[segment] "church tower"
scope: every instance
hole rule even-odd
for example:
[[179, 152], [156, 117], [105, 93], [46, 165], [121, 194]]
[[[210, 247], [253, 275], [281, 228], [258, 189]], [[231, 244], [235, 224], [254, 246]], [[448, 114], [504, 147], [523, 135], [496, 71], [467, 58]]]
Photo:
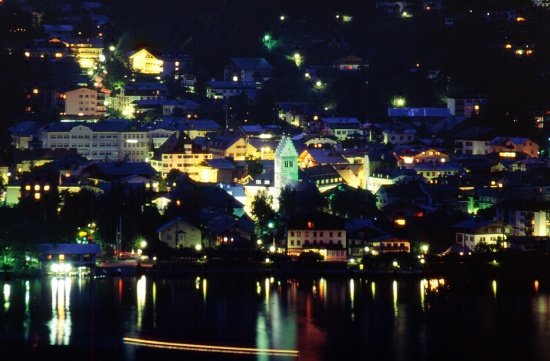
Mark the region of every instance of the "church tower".
[[274, 187], [280, 189], [289, 181], [298, 181], [298, 153], [292, 141], [289, 137], [283, 137], [280, 142], [275, 152], [274, 167]]

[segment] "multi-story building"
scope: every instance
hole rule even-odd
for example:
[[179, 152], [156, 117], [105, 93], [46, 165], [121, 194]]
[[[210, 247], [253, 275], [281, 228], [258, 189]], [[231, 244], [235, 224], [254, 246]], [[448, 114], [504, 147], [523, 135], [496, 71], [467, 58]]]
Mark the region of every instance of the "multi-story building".
[[81, 68], [85, 70], [92, 69], [100, 63], [103, 52], [103, 43], [101, 39], [97, 38], [76, 38], [69, 41], [68, 46], [71, 52], [74, 56]]
[[530, 199], [531, 200], [512, 200], [501, 202], [495, 205], [496, 213], [495, 220], [499, 222], [510, 224], [513, 228], [514, 232], [514, 236], [546, 236], [550, 235], [550, 202]]
[[165, 84], [157, 83], [135, 82], [131, 84], [121, 87], [119, 93], [111, 97], [112, 107], [116, 110], [121, 111], [124, 115], [128, 116], [132, 115], [135, 111], [134, 101], [147, 100], [166, 100], [168, 93], [168, 89]]
[[502, 157], [515, 158], [517, 152], [525, 153], [532, 158], [538, 158], [539, 148], [538, 144], [534, 142], [528, 138], [513, 137], [497, 137], [490, 141], [488, 145], [489, 149], [489, 153], [495, 152], [499, 153]]
[[474, 247], [481, 243], [488, 245], [499, 245], [504, 248], [506, 248], [506, 241], [507, 237], [513, 235], [513, 230], [510, 225], [500, 222], [489, 220], [488, 221], [472, 219], [469, 219], [453, 225], [453, 227], [457, 229], [456, 236], [456, 243], [466, 249], [474, 249]]
[[95, 90], [83, 87], [78, 89], [72, 90], [65, 93], [65, 113], [62, 118], [70, 117], [68, 118], [90, 118], [99, 119], [105, 116], [104, 94]]
[[163, 61], [160, 55], [150, 50], [145, 49], [141, 49], [129, 56], [129, 60], [132, 70], [144, 74], [161, 74], [163, 71]]
[[494, 128], [488, 127], [474, 127], [455, 134], [455, 153], [458, 155], [483, 155], [489, 153], [489, 143], [494, 137]]
[[468, 94], [462, 94], [452, 95], [448, 97], [447, 103], [447, 107], [449, 108], [451, 115], [456, 116], [462, 116], [469, 117], [473, 114], [479, 114], [482, 108], [486, 103], [486, 97], [476, 93]]
[[175, 169], [188, 174], [190, 178], [196, 181], [201, 181], [201, 173], [198, 167], [205, 160], [213, 158], [212, 153], [204, 151], [199, 147], [195, 145], [188, 135], [184, 132], [176, 131], [155, 152], [154, 156], [150, 160], [151, 166], [165, 178], [171, 170]]
[[127, 121], [117, 120], [115, 121], [104, 121], [96, 123], [52, 123], [45, 126], [39, 131], [39, 139], [41, 140], [43, 148], [60, 149], [64, 149], [77, 148], [78, 154], [91, 160], [119, 160], [144, 161], [147, 157], [147, 132], [140, 130]]
[[245, 138], [232, 136], [220, 136], [212, 139], [209, 143], [209, 149], [212, 154], [213, 158], [225, 158], [229, 157], [236, 161], [242, 161], [246, 160], [248, 156], [256, 154], [257, 149], [250, 144]]
[[296, 217], [289, 219], [287, 226], [288, 227], [286, 240], [287, 254], [290, 256], [296, 257], [305, 252], [315, 252], [321, 254], [326, 261], [346, 261], [347, 254], [346, 221], [342, 218], [324, 213], [312, 213], [308, 215]]
[[365, 132], [360, 121], [356, 118], [319, 118], [323, 125], [326, 135], [331, 135], [335, 136], [339, 140], [345, 140], [352, 137], [357, 136], [363, 136]]

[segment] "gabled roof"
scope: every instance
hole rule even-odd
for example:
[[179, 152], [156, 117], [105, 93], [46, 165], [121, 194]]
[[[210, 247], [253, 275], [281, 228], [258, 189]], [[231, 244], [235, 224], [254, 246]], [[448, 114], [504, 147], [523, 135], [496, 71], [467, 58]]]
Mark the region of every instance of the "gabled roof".
[[236, 168], [234, 164], [228, 160], [226, 159], [205, 159], [204, 162], [209, 166], [214, 169], [234, 169]]
[[325, 179], [339, 178], [339, 174], [332, 166], [328, 165], [320, 165], [301, 169], [306, 174], [308, 178], [314, 181]]
[[[288, 220], [287, 225], [288, 230], [300, 229], [299, 230], [305, 229], [320, 230], [345, 230], [346, 226], [346, 220], [345, 218], [322, 212], [318, 211], [309, 213], [293, 216]], [[313, 225], [313, 227], [309, 226]]]
[[483, 227], [491, 225], [497, 225], [504, 226], [504, 224], [493, 220], [489, 220], [475, 219], [471, 218], [473, 219], [468, 219], [463, 221], [452, 225], [452, 227], [457, 228], [468, 230], [474, 230]]
[[100, 245], [95, 243], [85, 244], [65, 244], [56, 243], [52, 244], [36, 244], [37, 253], [45, 255], [49, 254], [53, 255], [62, 254], [72, 255], [75, 254], [92, 254], [96, 255], [101, 253]]
[[313, 148], [308, 148], [301, 153], [307, 152], [318, 164], [329, 164], [336, 163], [345, 164], [349, 163], [347, 159], [340, 154], [332, 152], [334, 151]]
[[144, 162], [95, 162], [84, 168], [81, 172], [82, 174], [89, 170], [93, 177], [98, 179], [111, 180], [119, 179], [133, 175], [152, 176], [157, 173], [153, 167], [148, 163]]
[[8, 129], [12, 136], [29, 136], [37, 134], [38, 130], [40, 127], [36, 122], [30, 121], [24, 121], [22, 122], [17, 124], [9, 128]]
[[259, 70], [273, 70], [273, 67], [268, 63], [266, 59], [262, 58], [230, 58], [230, 61], [241, 70], [252, 70], [250, 71]]
[[453, 136], [454, 139], [461, 140], [486, 140], [493, 139], [494, 135], [495, 129], [491, 127], [485, 127], [475, 126], [456, 133]]
[[211, 148], [226, 150], [232, 146], [236, 143], [241, 140], [243, 140], [243, 138], [235, 136], [229, 135], [224, 135], [211, 139], [210, 144], [209, 144]]

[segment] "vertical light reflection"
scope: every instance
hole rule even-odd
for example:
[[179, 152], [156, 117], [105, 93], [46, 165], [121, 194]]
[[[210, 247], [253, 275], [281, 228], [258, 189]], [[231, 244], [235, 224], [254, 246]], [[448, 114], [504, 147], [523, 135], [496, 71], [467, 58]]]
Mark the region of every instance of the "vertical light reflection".
[[[261, 349], [265, 349], [269, 348], [268, 332], [269, 333], [267, 324], [266, 315], [261, 315], [259, 314], [257, 318], [256, 327], [256, 347]], [[258, 355], [256, 360], [263, 361], [268, 361], [267, 355]]]
[[31, 320], [30, 315], [30, 284], [28, 280], [26, 280], [25, 283], [25, 309], [24, 326], [25, 340], [29, 341], [29, 336]]
[[375, 298], [375, 292], [376, 288], [374, 280], [372, 283], [371, 281], [371, 290], [373, 301]]
[[9, 310], [10, 304], [10, 299], [9, 301], [11, 290], [11, 285], [6, 283], [3, 287], [4, 306], [4, 308], [6, 312]]
[[536, 280], [534, 282], [534, 289], [537, 294], [539, 290], [539, 282], [540, 281]]
[[398, 297], [397, 290], [397, 282], [395, 279], [393, 282], [393, 300], [394, 312], [394, 316], [397, 317], [398, 315], [398, 308], [397, 301]]
[[327, 294], [327, 280], [323, 278], [322, 277], [319, 281], [319, 285], [318, 289], [319, 293], [319, 297], [324, 301], [326, 301]]
[[153, 318], [153, 327], [156, 328], [156, 319], [157, 315], [156, 310], [156, 283], [154, 280], [152, 287], [152, 300]]
[[146, 297], [146, 276], [141, 276], [143, 277], [140, 277], [137, 283], [137, 329], [140, 330], [142, 326], [143, 314], [145, 305]]
[[428, 282], [426, 279], [422, 279], [420, 283], [420, 298], [421, 308], [424, 313], [426, 309], [425, 304], [425, 298], [426, 290], [428, 286]]
[[496, 299], [497, 293], [497, 281], [495, 280], [493, 280], [492, 283], [493, 294]]
[[350, 279], [350, 293], [351, 319], [353, 320], [355, 319], [354, 306], [354, 296], [355, 290], [354, 279]]
[[54, 277], [52, 280], [52, 314], [53, 316], [48, 325], [50, 330], [50, 345], [68, 345], [70, 340], [71, 332], [71, 321], [70, 302], [71, 278], [59, 279]]
[[269, 278], [266, 278], [265, 281], [265, 290], [266, 308], [266, 312], [269, 313], [269, 309], [270, 305], [269, 301], [270, 289], [270, 282]]
[[207, 281], [205, 277], [203, 280], [203, 300], [204, 304], [206, 303], [207, 287]]
[[200, 288], [200, 277], [196, 277], [195, 284], [196, 289], [199, 290]]
[[261, 293], [261, 286], [259, 281], [257, 281], [256, 284], [256, 290], [258, 295], [262, 294]]

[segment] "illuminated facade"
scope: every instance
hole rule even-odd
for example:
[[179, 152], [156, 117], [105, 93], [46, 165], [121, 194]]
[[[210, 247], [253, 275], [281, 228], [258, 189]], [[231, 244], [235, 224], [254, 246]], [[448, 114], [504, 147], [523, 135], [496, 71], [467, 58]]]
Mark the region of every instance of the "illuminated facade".
[[100, 61], [100, 57], [103, 52], [103, 47], [102, 40], [97, 38], [85, 38], [80, 39], [72, 39], [68, 44], [70, 51], [74, 55], [76, 60], [82, 69], [88, 70], [89, 69], [93, 69]]
[[79, 155], [91, 160], [121, 160], [125, 159], [133, 161], [144, 161], [147, 157], [147, 131], [133, 130], [128, 122], [120, 121], [116, 122], [106, 121], [95, 123], [52, 123], [40, 130], [39, 136], [44, 148], [57, 149], [68, 149], [73, 148], [77, 149]]
[[209, 144], [209, 149], [212, 154], [213, 158], [223, 158], [230, 157], [237, 161], [244, 161], [249, 156], [255, 155], [258, 150], [253, 146], [243, 137], [225, 136], [221, 136], [211, 140]]
[[287, 253], [289, 256], [298, 257], [301, 253], [310, 251], [318, 253], [323, 256], [325, 261], [345, 261], [347, 257], [347, 246], [345, 222], [342, 218], [323, 213], [314, 213], [309, 215], [293, 218], [288, 221], [287, 241]]
[[489, 245], [501, 245], [503, 248], [507, 237], [513, 235], [513, 230], [511, 226], [507, 224], [491, 220], [485, 221], [471, 219], [453, 225], [454, 228], [457, 228], [456, 237], [456, 243], [464, 247], [472, 249], [477, 245], [481, 243]]
[[511, 158], [515, 158], [517, 152], [524, 153], [533, 158], [538, 158], [539, 154], [539, 146], [534, 142], [528, 138], [523, 138], [497, 137], [492, 140], [488, 143], [489, 153], [495, 152], [499, 153], [502, 157]]
[[200, 181], [199, 165], [206, 159], [212, 159], [212, 154], [203, 150], [196, 146], [188, 136], [183, 132], [178, 131], [171, 135], [169, 139], [164, 142], [159, 149], [155, 151], [155, 155], [150, 160], [151, 166], [165, 178], [171, 170], [175, 169], [188, 174], [190, 178], [196, 181]]
[[141, 49], [129, 57], [130, 65], [133, 70], [140, 73], [145, 74], [163, 74], [163, 61], [160, 56], [156, 55], [145, 49]]
[[65, 115], [83, 117], [89, 117], [89, 116], [101, 118], [105, 116], [104, 94], [88, 88], [80, 88], [65, 93]]

